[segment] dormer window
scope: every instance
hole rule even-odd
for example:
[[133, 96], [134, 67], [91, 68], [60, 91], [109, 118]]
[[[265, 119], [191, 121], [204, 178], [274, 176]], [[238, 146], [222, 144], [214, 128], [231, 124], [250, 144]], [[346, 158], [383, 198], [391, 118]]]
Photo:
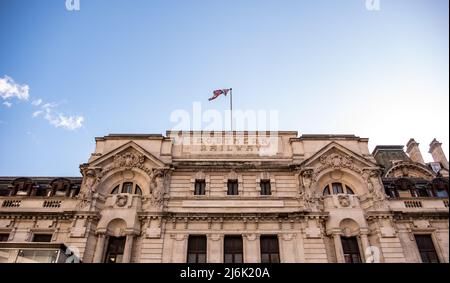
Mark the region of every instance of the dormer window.
[[115, 186], [111, 192], [111, 194], [117, 194], [121, 193], [132, 194], [142, 195], [142, 190], [138, 185], [131, 182], [125, 182], [116, 186]]
[[335, 182], [335, 183], [330, 184], [326, 185], [323, 191], [323, 195], [326, 196], [332, 194], [336, 195], [339, 194], [354, 194], [354, 191], [347, 185], [340, 183]]
[[18, 178], [20, 179], [16, 179], [13, 183], [14, 193], [13, 195], [22, 196], [29, 196], [33, 187], [33, 183], [31, 179], [25, 178]]
[[66, 197], [70, 195], [70, 191], [71, 185], [70, 181], [67, 179], [59, 178], [61, 179], [56, 179], [52, 181], [50, 185], [52, 189], [49, 193], [54, 196], [59, 197]]

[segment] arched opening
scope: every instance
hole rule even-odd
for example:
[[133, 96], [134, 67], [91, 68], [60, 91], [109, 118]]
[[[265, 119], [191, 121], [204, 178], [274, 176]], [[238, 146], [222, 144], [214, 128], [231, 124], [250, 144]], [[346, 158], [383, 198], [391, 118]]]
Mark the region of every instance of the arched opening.
[[104, 263], [122, 263], [124, 255], [126, 242], [125, 230], [126, 228], [126, 222], [122, 219], [114, 219], [109, 223], [107, 227], [108, 240], [107, 242]]

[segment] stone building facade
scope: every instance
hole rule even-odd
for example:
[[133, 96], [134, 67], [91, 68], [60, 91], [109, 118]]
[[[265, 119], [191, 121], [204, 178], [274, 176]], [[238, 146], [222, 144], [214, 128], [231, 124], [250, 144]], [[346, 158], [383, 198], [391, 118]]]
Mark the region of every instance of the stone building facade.
[[438, 141], [433, 140], [430, 149], [434, 162], [425, 163], [416, 142], [411, 138], [405, 152], [402, 146], [378, 146], [370, 154], [367, 139], [349, 135], [302, 135], [292, 132], [263, 133], [259, 132], [169, 132], [165, 135], [113, 135], [97, 138], [95, 151], [85, 164], [80, 165], [81, 177], [67, 178], [27, 177], [0, 177], [0, 262], [56, 261], [41, 254], [50, 245], [69, 247], [84, 263], [115, 262], [161, 263], [208, 262], [212, 263], [233, 262], [257, 263], [262, 262], [339, 262], [449, 262], [448, 177], [448, 162]]

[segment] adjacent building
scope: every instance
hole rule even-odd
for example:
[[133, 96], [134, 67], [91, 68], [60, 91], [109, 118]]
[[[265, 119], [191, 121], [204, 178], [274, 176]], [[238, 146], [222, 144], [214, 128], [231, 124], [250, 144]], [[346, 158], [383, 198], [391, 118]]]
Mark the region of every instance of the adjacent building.
[[85, 263], [116, 262], [160, 263], [185, 262], [235, 263], [302, 262], [449, 262], [448, 162], [438, 141], [433, 140], [429, 147], [434, 162], [425, 163], [416, 141], [412, 139], [405, 145], [387, 145], [377, 146], [371, 154], [368, 148], [368, 139], [350, 135], [300, 135], [296, 132], [169, 132], [165, 135], [125, 135], [115, 134], [97, 138], [95, 151], [85, 164], [80, 165], [81, 177], [59, 178], [41, 177], [0, 177], [0, 262], [53, 262], [80, 260]]

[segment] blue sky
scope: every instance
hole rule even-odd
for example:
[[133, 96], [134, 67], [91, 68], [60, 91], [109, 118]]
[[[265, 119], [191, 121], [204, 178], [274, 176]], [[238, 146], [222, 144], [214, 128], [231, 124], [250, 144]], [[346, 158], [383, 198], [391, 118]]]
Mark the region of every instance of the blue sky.
[[228, 100], [223, 98], [208, 104], [212, 89], [233, 87], [234, 108], [245, 110], [278, 110], [280, 130], [296, 130], [300, 133], [346, 133], [370, 138], [370, 150], [377, 144], [405, 144], [412, 136], [419, 142], [425, 159], [429, 162], [428, 145], [434, 137], [443, 143], [447, 157], [449, 142], [449, 0], [380, 0], [380, 11], [366, 10], [365, 0], [150, 0], [81, 0], [80, 11], [67, 11], [64, 0], [0, 0], [0, 80], [21, 87], [14, 93], [27, 92], [28, 100], [2, 93], [0, 109], [0, 175], [79, 176], [79, 163], [86, 162], [95, 146], [94, 137], [115, 133], [163, 133], [174, 126], [169, 117], [177, 108], [192, 112], [193, 102], [200, 101], [204, 109], [228, 109]]

